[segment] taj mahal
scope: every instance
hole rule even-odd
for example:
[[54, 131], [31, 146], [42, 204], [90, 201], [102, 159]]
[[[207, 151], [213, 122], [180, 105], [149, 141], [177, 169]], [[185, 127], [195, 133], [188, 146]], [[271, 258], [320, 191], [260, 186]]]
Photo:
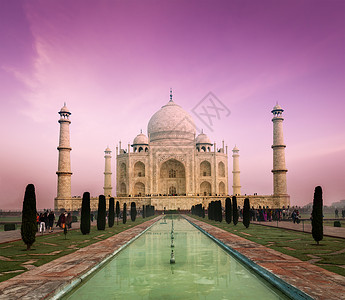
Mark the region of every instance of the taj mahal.
[[[135, 202], [137, 207], [144, 205], [154, 205], [156, 210], [189, 210], [194, 205], [202, 203], [205, 208], [210, 201], [221, 200], [224, 206], [226, 197], [236, 195], [239, 206], [243, 205], [244, 198], [249, 198], [251, 206], [255, 207], [264, 206], [275, 208], [287, 207], [290, 203], [290, 197], [287, 193], [285, 157], [285, 146], [283, 138], [283, 110], [278, 104], [272, 109], [273, 135], [273, 195], [241, 195], [239, 149], [235, 146], [232, 150], [232, 191], [229, 191], [228, 162], [228, 147], [222, 142], [220, 147], [210, 141], [209, 137], [203, 132], [197, 133], [193, 117], [174, 101], [170, 91], [170, 101], [153, 114], [147, 125], [147, 136], [141, 132], [134, 138], [133, 143], [123, 147], [120, 141], [115, 149], [116, 163], [116, 192], [114, 196], [112, 184], [112, 151], [108, 146], [105, 150], [104, 193], [107, 200], [112, 197], [121, 204]], [[69, 130], [71, 113], [65, 104], [59, 112], [60, 129], [58, 171], [57, 195], [54, 205], [56, 210], [77, 210], [81, 208], [81, 197], [71, 197], [71, 170], [70, 157], [71, 151]], [[98, 198], [91, 198], [91, 210], [97, 210], [98, 204]]]

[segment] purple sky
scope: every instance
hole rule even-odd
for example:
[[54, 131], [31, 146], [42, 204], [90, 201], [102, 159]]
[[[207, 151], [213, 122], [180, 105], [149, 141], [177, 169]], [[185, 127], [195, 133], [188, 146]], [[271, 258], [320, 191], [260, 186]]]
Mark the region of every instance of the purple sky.
[[[277, 101], [285, 109], [284, 134], [285, 138], [288, 188], [292, 205], [303, 205], [312, 201], [314, 186], [323, 186], [325, 205], [345, 198], [345, 2], [332, 0], [309, 0], [146, 1], [94, 1], [78, 0], [24, 1], [0, 0], [0, 70], [1, 128], [0, 209], [21, 208], [25, 187], [29, 182], [36, 185], [38, 208], [53, 207], [53, 200], [56, 195], [59, 123], [57, 113], [65, 100], [71, 112], [71, 127], [72, 195], [81, 195], [85, 190], [96, 196], [103, 193], [104, 150], [108, 144], [113, 150], [120, 139], [125, 146], [142, 130], [146, 135], [149, 118], [169, 100], [169, 89], [173, 87], [174, 101], [190, 112], [209, 91], [213, 92], [232, 113], [216, 121], [211, 131], [195, 119], [198, 126], [203, 127], [206, 134], [219, 145], [223, 139], [231, 150], [236, 143], [240, 150], [241, 181], [243, 193], [272, 194], [272, 117], [271, 110]], [[232, 192], [232, 160], [229, 156], [229, 187]]]

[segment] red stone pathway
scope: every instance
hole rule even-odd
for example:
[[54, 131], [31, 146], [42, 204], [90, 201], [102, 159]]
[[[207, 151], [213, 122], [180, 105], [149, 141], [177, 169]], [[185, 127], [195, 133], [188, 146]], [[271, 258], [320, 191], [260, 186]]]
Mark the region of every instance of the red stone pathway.
[[41, 266], [10, 279], [0, 283], [0, 299], [9, 300], [20, 299], [24, 300], [41, 299], [46, 299], [54, 295], [55, 291], [61, 289], [73, 280], [81, 276], [108, 257], [115, 251], [139, 234], [148, 227], [157, 221], [161, 217], [157, 217], [113, 236], [107, 239], [81, 249], [71, 254], [67, 255]]
[[345, 277], [328, 271], [311, 264], [281, 253], [223, 230], [208, 224], [189, 217], [186, 217], [192, 222], [218, 239], [233, 249], [244, 255], [260, 266], [273, 273], [288, 283], [303, 291], [315, 299], [345, 299]]

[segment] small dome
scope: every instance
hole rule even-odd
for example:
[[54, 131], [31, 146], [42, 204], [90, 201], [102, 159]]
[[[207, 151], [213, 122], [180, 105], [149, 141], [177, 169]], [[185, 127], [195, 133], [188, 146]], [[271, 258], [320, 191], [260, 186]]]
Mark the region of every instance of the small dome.
[[210, 141], [210, 140], [206, 134], [202, 133], [200, 133], [196, 138], [196, 144], [208, 144], [212, 145]]
[[105, 150], [105, 152], [111, 152], [111, 150], [108, 146]]
[[272, 112], [275, 111], [284, 111], [281, 106], [277, 103], [274, 107], [272, 111]]
[[148, 145], [148, 140], [147, 136], [141, 133], [139, 134], [135, 137], [133, 141], [133, 145]]
[[69, 109], [67, 107], [65, 102], [64, 105], [61, 109], [60, 112], [62, 112], [69, 113]]
[[235, 146], [232, 151], [239, 151], [239, 150], [236, 145]]

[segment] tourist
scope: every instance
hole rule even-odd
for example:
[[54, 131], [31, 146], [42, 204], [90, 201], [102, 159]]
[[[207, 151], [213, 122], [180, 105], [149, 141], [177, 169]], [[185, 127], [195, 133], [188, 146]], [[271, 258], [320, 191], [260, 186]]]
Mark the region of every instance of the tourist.
[[48, 229], [49, 227], [49, 221], [48, 217], [49, 213], [47, 209], [44, 213], [45, 221], [45, 228]]
[[39, 218], [40, 226], [39, 232], [41, 233], [45, 232], [45, 214], [41, 213], [40, 214]]
[[50, 211], [49, 216], [48, 214], [49, 232], [53, 232], [53, 228], [55, 217], [55, 215], [53, 211]]
[[60, 219], [61, 223], [60, 226], [63, 230], [65, 228], [66, 224], [66, 218], [67, 212], [63, 213], [61, 215], [61, 221]]
[[339, 218], [338, 211], [337, 207], [335, 210], [335, 218]]
[[40, 216], [36, 211], [36, 216], [37, 230], [38, 233], [40, 225], [40, 219], [39, 221]]
[[64, 224], [63, 226], [64, 223], [65, 225], [65, 214], [63, 213], [61, 213], [59, 217], [58, 221], [56, 225], [56, 227], [59, 227], [63, 229]]
[[296, 211], [294, 210], [291, 215], [291, 217], [293, 221], [294, 224], [296, 221]]
[[72, 226], [72, 216], [70, 212], [67, 214], [66, 221], [66, 227], [67, 225], [69, 230]]

